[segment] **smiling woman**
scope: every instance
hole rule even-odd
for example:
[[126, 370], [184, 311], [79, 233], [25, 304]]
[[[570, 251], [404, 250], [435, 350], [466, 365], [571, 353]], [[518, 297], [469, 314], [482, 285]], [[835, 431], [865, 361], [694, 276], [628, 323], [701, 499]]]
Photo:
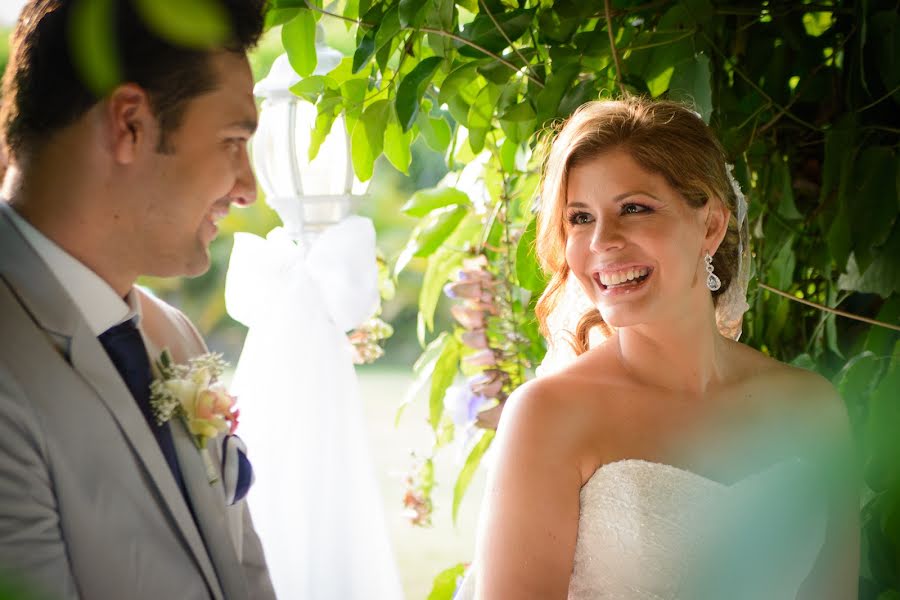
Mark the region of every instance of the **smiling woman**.
[[[858, 553], [857, 500], [852, 473], [839, 467], [851, 456], [846, 413], [833, 387], [819, 376], [779, 363], [736, 341], [715, 314], [747, 291], [739, 266], [746, 249], [740, 234], [745, 209], [739, 188], [731, 183], [723, 150], [701, 117], [679, 103], [627, 96], [620, 100], [588, 103], [574, 113], [553, 140], [544, 169], [536, 236], [538, 258], [553, 278], [536, 306], [544, 324], [572, 274], [593, 306], [579, 326], [579, 356], [565, 368], [520, 386], [507, 400], [497, 431], [495, 465], [488, 482], [474, 566], [460, 598], [547, 598], [650, 597], [664, 599], [733, 597], [733, 582], [742, 580], [740, 597], [787, 600], [855, 597]], [[588, 330], [594, 325], [607, 326], [606, 339], [588, 350]]]
[[[678, 256], [676, 249], [690, 248], [699, 228], [713, 218], [727, 221], [720, 240], [705, 240], [706, 248], [695, 247], [695, 264], [701, 264], [701, 249], [711, 255], [713, 268], [723, 284], [711, 296], [717, 305], [735, 277], [741, 257], [737, 196], [726, 169], [723, 149], [699, 116], [676, 102], [649, 102], [634, 98], [617, 101], [589, 103], [577, 111], [559, 133], [548, 156], [543, 177], [542, 206], [538, 216], [537, 252], [551, 279], [535, 310], [543, 324], [558, 302], [582, 246], [619, 243], [617, 237], [636, 228], [671, 245], [670, 251], [656, 255]], [[591, 272], [573, 273], [583, 284], [608, 298], [637, 290], [639, 286], [609, 289], [609, 284], [622, 284], [631, 269], [640, 270], [649, 284], [655, 265], [619, 258], [614, 261], [593, 261]], [[600, 311], [594, 308], [584, 315], [575, 335], [579, 351], [586, 351], [589, 332], [594, 327], [608, 330]], [[688, 231], [665, 229], [674, 219], [683, 221]], [[600, 220], [603, 238], [591, 238], [593, 223]], [[599, 188], [597, 181], [611, 182], [612, 187]], [[660, 315], [670, 314], [675, 306], [666, 306]], [[662, 227], [655, 235], [649, 230]], [[567, 262], [570, 251], [575, 259]], [[589, 284], [596, 277], [596, 288]], [[741, 300], [746, 290], [739, 290]]]

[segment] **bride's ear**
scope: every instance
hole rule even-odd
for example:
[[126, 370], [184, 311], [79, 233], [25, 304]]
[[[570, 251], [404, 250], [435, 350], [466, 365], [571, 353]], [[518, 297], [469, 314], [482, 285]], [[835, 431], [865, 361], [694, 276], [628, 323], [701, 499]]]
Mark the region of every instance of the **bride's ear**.
[[704, 246], [709, 249], [710, 254], [715, 254], [719, 247], [727, 232], [728, 224], [731, 213], [720, 199], [716, 198], [712, 198], [706, 205], [705, 236], [705, 242]]

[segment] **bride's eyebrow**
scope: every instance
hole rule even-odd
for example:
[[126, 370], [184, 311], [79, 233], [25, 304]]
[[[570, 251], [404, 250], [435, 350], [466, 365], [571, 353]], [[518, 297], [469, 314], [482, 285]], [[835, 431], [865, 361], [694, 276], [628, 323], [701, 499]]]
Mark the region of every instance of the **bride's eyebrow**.
[[582, 202], [578, 201], [574, 201], [566, 204], [566, 208], [583, 208], [585, 209], [590, 208], [588, 205]]
[[652, 194], [648, 192], [641, 190], [635, 190], [622, 193], [614, 197], [612, 200], [615, 203], [619, 203], [632, 196], [640, 195], [641, 196], [645, 196], [657, 201], [659, 201], [659, 198]]

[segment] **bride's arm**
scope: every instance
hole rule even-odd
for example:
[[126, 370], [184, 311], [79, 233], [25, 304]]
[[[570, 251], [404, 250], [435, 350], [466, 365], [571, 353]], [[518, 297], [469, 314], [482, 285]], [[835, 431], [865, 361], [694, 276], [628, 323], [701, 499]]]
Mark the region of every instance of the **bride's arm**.
[[831, 498], [825, 542], [815, 566], [797, 596], [797, 600], [856, 600], [858, 596], [860, 551], [859, 491], [861, 487], [853, 456], [853, 445], [849, 423], [843, 400], [827, 380], [814, 375], [810, 397], [818, 399], [818, 414], [821, 419], [822, 429], [836, 451], [830, 469], [838, 473]]
[[515, 392], [506, 403], [494, 443], [496, 461], [489, 477], [480, 522], [476, 556], [477, 582], [476, 598], [480, 600], [534, 599], [549, 600], [566, 598], [573, 563], [579, 515], [579, 495], [582, 479], [579, 460], [584, 418], [579, 419], [571, 401], [559, 394], [559, 387], [549, 379], [532, 381]]

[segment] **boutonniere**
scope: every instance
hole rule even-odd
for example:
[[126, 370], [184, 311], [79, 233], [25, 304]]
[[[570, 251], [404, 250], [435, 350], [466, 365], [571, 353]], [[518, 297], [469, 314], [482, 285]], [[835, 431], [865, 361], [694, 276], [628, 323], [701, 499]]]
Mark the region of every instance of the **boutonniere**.
[[223, 433], [233, 435], [238, 425], [239, 410], [235, 408], [236, 400], [218, 380], [228, 366], [219, 353], [207, 353], [191, 359], [187, 364], [175, 364], [168, 350], [164, 350], [154, 364], [155, 378], [151, 385], [150, 402], [157, 424], [162, 425], [174, 418], [182, 419], [203, 459], [210, 485], [219, 480], [218, 472], [208, 452], [207, 442]]

